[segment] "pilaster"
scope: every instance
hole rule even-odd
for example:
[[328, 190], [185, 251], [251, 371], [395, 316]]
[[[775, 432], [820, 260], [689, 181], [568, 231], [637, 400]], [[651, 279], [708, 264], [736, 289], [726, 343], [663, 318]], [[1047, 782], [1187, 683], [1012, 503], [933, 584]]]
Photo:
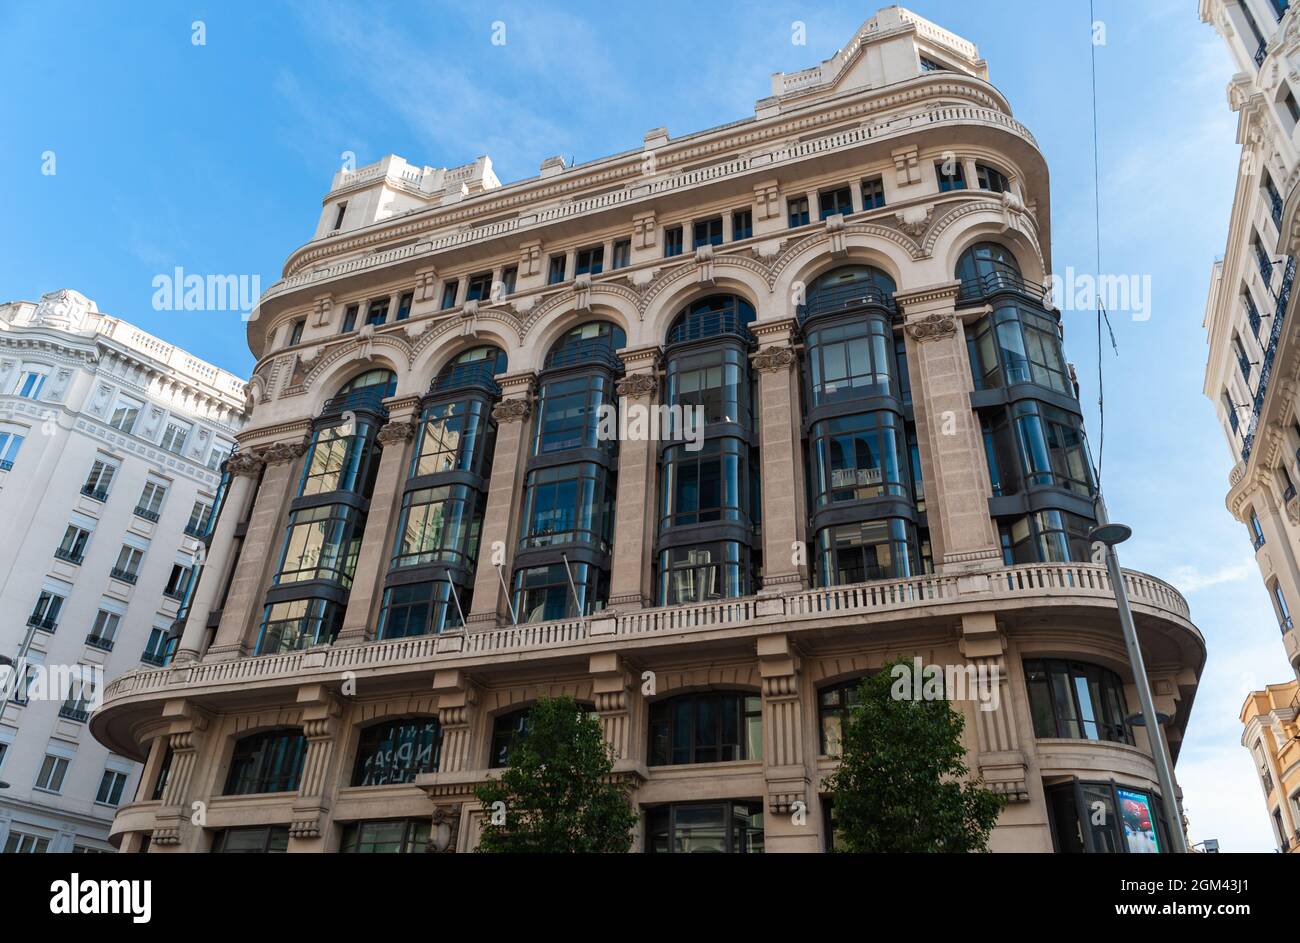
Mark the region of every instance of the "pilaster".
[[799, 427], [801, 411], [799, 402], [797, 358], [793, 343], [797, 322], [791, 318], [778, 321], [757, 323], [751, 326], [760, 346], [752, 359], [753, 369], [758, 374], [760, 449], [763, 546], [764, 590], [777, 591], [804, 589], [808, 584], [808, 569], [805, 558], [806, 520], [802, 435]]
[[896, 294], [896, 301], [905, 315], [905, 335], [918, 437], [923, 446], [923, 470], [927, 488], [944, 499], [929, 502], [929, 519], [934, 558], [940, 573], [1002, 565], [998, 536], [987, 508], [991, 489], [979, 420], [970, 405], [971, 378], [963, 324], [954, 311], [959, 285], [956, 281], [926, 289]]
[[[620, 442], [610, 599], [610, 607], [640, 608], [650, 605], [653, 597], [652, 577], [654, 572], [653, 545], [657, 517], [655, 512], [656, 470], [655, 448], [651, 436], [647, 435]], [[629, 417], [629, 409], [647, 410], [651, 416], [658, 401], [659, 383], [658, 375], [659, 347], [651, 347], [624, 352], [620, 356], [628, 372], [617, 384], [620, 417]]]

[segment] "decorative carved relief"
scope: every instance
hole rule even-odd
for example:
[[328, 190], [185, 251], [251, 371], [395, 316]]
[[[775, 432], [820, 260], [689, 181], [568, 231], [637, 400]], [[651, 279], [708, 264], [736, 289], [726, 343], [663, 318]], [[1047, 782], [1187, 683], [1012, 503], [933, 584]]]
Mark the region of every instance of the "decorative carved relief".
[[412, 439], [417, 431], [418, 425], [414, 420], [408, 421], [395, 420], [387, 423], [378, 431], [376, 439], [379, 444], [386, 447], [403, 443]]
[[287, 441], [277, 442], [259, 449], [257, 455], [268, 465], [275, 465], [292, 461], [304, 454], [307, 449], [307, 443], [305, 439], [300, 441]]
[[255, 455], [244, 452], [235, 452], [227, 458], [227, 469], [231, 475], [255, 477], [264, 465], [264, 461]]
[[904, 233], [919, 241], [927, 231], [933, 219], [933, 204], [925, 207], [912, 207], [896, 212], [894, 215], [898, 229]]
[[525, 399], [508, 399], [499, 403], [492, 409], [492, 416], [499, 423], [506, 423], [526, 420], [531, 413], [531, 403]]
[[633, 399], [645, 398], [653, 394], [658, 389], [658, 381], [654, 376], [646, 374], [633, 374], [624, 377], [617, 381], [616, 390], [618, 396]]
[[760, 373], [765, 372], [791, 369], [795, 362], [796, 358], [794, 350], [786, 346], [774, 346], [764, 349], [755, 355], [752, 362], [755, 369]]
[[954, 335], [956, 331], [954, 316], [935, 313], [908, 324], [906, 327], [908, 334], [917, 341], [923, 341], [939, 339]]

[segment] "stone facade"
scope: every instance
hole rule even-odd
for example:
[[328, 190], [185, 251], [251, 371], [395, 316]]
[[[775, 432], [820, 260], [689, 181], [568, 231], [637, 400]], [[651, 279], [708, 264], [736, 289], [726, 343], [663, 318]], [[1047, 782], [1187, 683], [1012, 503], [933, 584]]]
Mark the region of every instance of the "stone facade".
[[1297, 143], [1300, 47], [1300, 19], [1293, 8], [1280, 13], [1270, 0], [1201, 0], [1201, 19], [1217, 29], [1239, 69], [1226, 89], [1229, 105], [1239, 116], [1240, 169], [1223, 259], [1213, 265], [1204, 322], [1210, 344], [1203, 393], [1215, 403], [1234, 461], [1226, 501], [1229, 511], [1246, 526], [1278, 621], [1287, 658], [1300, 678], [1300, 643], [1292, 616], [1300, 602], [1300, 573], [1294, 548], [1300, 535], [1300, 505], [1295, 496], [1300, 473], [1300, 347], [1293, 286], [1300, 235], [1300, 147]]
[[[1009, 319], [1059, 353], [1059, 321], [1038, 290], [1050, 265], [1047, 169], [1031, 133], [1015, 120], [973, 45], [896, 6], [877, 13], [833, 59], [797, 74], [777, 74], [751, 119], [677, 138], [654, 128], [640, 150], [570, 168], [549, 158], [538, 177], [503, 186], [484, 172], [457, 189], [406, 177], [396, 157], [335, 179], [316, 239], [293, 253], [250, 324], [253, 410], [196, 599], [175, 666], [119, 678], [91, 723], [101, 741], [146, 763], [143, 790], [117, 815], [113, 835], [124, 850], [200, 851], [233, 845], [318, 853], [363, 846], [382, 830], [418, 850], [471, 851], [484, 821], [472, 790], [489, 777], [519, 711], [542, 696], [571, 695], [597, 715], [642, 816], [634, 847], [823, 852], [833, 840], [825, 791], [844, 686], [899, 656], [994, 677], [996, 700], [962, 701], [971, 769], [1011, 800], [992, 839], [995, 850], [1049, 851], [1085, 838], [1054, 834], [1053, 818], [1085, 782], [1155, 794], [1155, 772], [1142, 728], [1043, 728], [1044, 673], [1088, 671], [1136, 706], [1111, 589], [1085, 538], [1092, 500], [1089, 472], [1061, 460], [1029, 483], [1011, 448], [991, 467], [1013, 410], [1036, 410], [1078, 438], [1078, 402], [1060, 356], [1042, 371], [986, 345], [993, 318]], [[563, 381], [578, 378], [628, 416], [636, 406], [681, 406], [704, 383], [704, 459], [731, 443], [721, 510], [707, 517], [679, 482], [696, 460], [673, 444], [630, 435], [613, 445], [590, 438], [590, 399], [578, 430], [558, 420]], [[1177, 754], [1206, 652], [1183, 598], [1161, 580], [1133, 572], [1125, 576], [1158, 705]], [[412, 522], [418, 491], [467, 488], [477, 540], [422, 558]], [[356, 548], [341, 578], [302, 581], [298, 523], [329, 502]], [[340, 471], [326, 469], [324, 443], [342, 427], [366, 447], [374, 483], [340, 493]], [[489, 445], [453, 447], [455, 467], [434, 462], [443, 406], [460, 396]], [[578, 507], [589, 526], [543, 509], [542, 480], [575, 467], [598, 495]], [[425, 632], [398, 631], [399, 597], [414, 587], [434, 600]], [[874, 430], [845, 452], [826, 428], [865, 415]], [[392, 216], [351, 216], [397, 187], [406, 200]], [[746, 824], [693, 833], [684, 811]], [[296, 599], [320, 605], [318, 622], [279, 616]]]
[[[38, 302], [14, 302], [0, 306], [0, 514], [9, 536], [0, 546], [0, 653], [13, 660], [23, 650], [33, 673], [80, 666], [100, 668], [108, 681], [140, 665], [165, 665], [168, 641], [184, 606], [219, 487], [220, 467], [244, 421], [244, 382], [96, 308], [94, 302], [71, 290], [51, 291]], [[80, 702], [60, 683], [37, 687], [35, 677], [26, 697], [10, 698], [0, 716], [0, 777], [10, 785], [0, 793], [0, 849], [109, 850], [108, 830], [118, 802], [130, 802], [138, 785], [140, 766], [125, 755], [111, 752], [85, 733], [92, 697]], [[85, 532], [85, 540], [69, 539], [70, 526]]]
[[1292, 681], [1249, 693], [1239, 716], [1243, 725], [1242, 744], [1250, 752], [1256, 769], [1275, 838], [1281, 851], [1292, 854], [1300, 850], [1300, 727], [1296, 710], [1300, 707], [1300, 682]]

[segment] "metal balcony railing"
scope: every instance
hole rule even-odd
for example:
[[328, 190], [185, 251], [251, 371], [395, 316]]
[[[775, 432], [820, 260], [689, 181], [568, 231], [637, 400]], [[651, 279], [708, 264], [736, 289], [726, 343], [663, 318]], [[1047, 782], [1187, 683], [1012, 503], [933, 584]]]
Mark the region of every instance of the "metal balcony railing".
[[51, 634], [55, 632], [57, 628], [57, 622], [53, 619], [47, 616], [42, 616], [34, 613], [28, 617], [26, 624]]
[[958, 303], [967, 303], [982, 300], [996, 294], [1008, 293], [1021, 295], [1036, 303], [1041, 304], [1046, 294], [1046, 288], [1029, 282], [1017, 271], [1008, 266], [998, 265], [992, 270], [972, 278], [962, 279], [958, 294]]
[[85, 642], [88, 645], [101, 651], [112, 652], [115, 643], [113, 639], [98, 636], [93, 633], [87, 635]]
[[88, 484], [81, 488], [81, 494], [100, 502], [104, 502], [108, 495], [107, 489], [94, 487]]
[[462, 389], [482, 389], [494, 397], [500, 395], [501, 389], [495, 378], [495, 360], [485, 360], [480, 362], [461, 364], [444, 371], [435, 379], [430, 388], [430, 393], [442, 393]]
[[88, 711], [65, 704], [60, 707], [58, 717], [82, 723], [87, 721], [89, 717]]
[[377, 384], [370, 386], [362, 387], [333, 397], [327, 400], [322, 410], [322, 414], [341, 413], [348, 410], [359, 408], [367, 408], [383, 411], [383, 400], [391, 395], [387, 384]]
[[546, 361], [546, 369], [562, 368], [577, 365], [596, 364], [618, 371], [623, 369], [623, 364], [614, 351], [608, 338], [602, 337], [595, 337], [573, 343], [553, 353]]
[[797, 307], [797, 316], [801, 323], [807, 319], [829, 313], [842, 313], [868, 308], [878, 308], [893, 314], [897, 312], [897, 307], [892, 293], [875, 284], [863, 281], [855, 283], [851, 282], [809, 292], [804, 303]]
[[58, 559], [74, 564], [79, 565], [83, 562], [83, 558], [82, 554], [61, 547], [54, 550], [54, 556]]
[[724, 335], [735, 336], [752, 343], [753, 336], [733, 306], [719, 311], [713, 311], [685, 317], [682, 322], [671, 330], [666, 341], [670, 345]]
[[116, 567], [111, 568], [111, 575], [114, 579], [131, 584], [135, 584], [138, 578], [138, 574], [132, 571]]
[[145, 520], [156, 523], [160, 516], [158, 512], [139, 506], [134, 509], [135, 515]]
[[1296, 270], [1296, 259], [1288, 256], [1286, 262], [1263, 358], [1261, 364], [1260, 374], [1242, 447], [1242, 461], [1248, 461], [1252, 452], [1258, 423], [1265, 404], [1277, 351], [1282, 335], [1285, 318]]

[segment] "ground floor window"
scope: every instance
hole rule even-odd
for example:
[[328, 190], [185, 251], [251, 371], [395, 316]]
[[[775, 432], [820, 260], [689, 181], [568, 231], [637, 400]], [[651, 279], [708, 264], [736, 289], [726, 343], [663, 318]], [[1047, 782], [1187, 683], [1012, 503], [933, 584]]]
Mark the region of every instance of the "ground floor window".
[[217, 833], [212, 846], [212, 853], [286, 853], [289, 837], [289, 830], [286, 825], [267, 826], [225, 829]]
[[1149, 791], [1113, 782], [1075, 782], [1046, 787], [1046, 792], [1055, 850], [1061, 853], [1125, 853], [1148, 854], [1166, 852], [1169, 846], [1160, 798]]
[[424, 853], [430, 840], [431, 818], [372, 821], [351, 823], [344, 830], [340, 851], [344, 853]]
[[655, 807], [646, 812], [646, 853], [761, 853], [763, 849], [763, 807], [761, 802], [726, 801], [714, 803], [680, 804]]
[[49, 839], [34, 835], [11, 830], [6, 841], [4, 848], [4, 854], [21, 853], [47, 853], [49, 849]]

